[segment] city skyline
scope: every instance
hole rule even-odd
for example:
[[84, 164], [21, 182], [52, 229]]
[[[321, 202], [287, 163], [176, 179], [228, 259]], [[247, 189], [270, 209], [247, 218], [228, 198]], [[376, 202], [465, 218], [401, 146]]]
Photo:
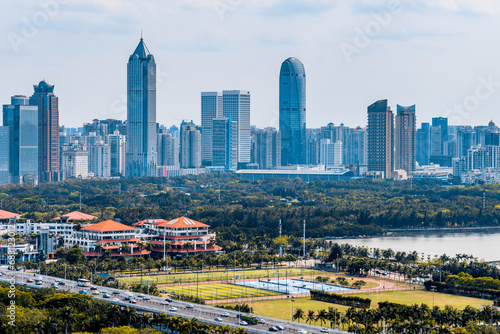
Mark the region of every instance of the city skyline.
[[[30, 95], [30, 83], [44, 78], [59, 88], [61, 123], [71, 128], [95, 118], [126, 118], [126, 89], [122, 55], [128, 53], [132, 42], [138, 39], [142, 27], [149, 44], [153, 45], [158, 64], [158, 122], [166, 125], [179, 124], [182, 117], [200, 124], [200, 91], [246, 88], [252, 92], [252, 123], [262, 128], [270, 126], [278, 127], [279, 101], [276, 69], [287, 56], [300, 58], [309, 71], [307, 127], [317, 128], [329, 122], [366, 126], [365, 109], [372, 101], [383, 98], [403, 105], [418, 104], [420, 121], [427, 122], [434, 116], [449, 117], [451, 125], [459, 124], [486, 125], [500, 103], [497, 80], [496, 62], [500, 51], [485, 38], [498, 26], [497, 20], [500, 5], [492, 1], [399, 1], [395, 7], [384, 1], [350, 3], [346, 1], [332, 3], [328, 1], [216, 1], [220, 6], [196, 0], [164, 3], [103, 1], [52, 1], [59, 4], [51, 10], [27, 1], [14, 4], [5, 4], [4, 19], [0, 24], [6, 43], [2, 44], [3, 72], [8, 79], [0, 83], [1, 99], [6, 102], [14, 94]], [[35, 29], [28, 35], [26, 22], [31, 22]], [[103, 18], [111, 12], [114, 16], [113, 24]], [[80, 98], [81, 94], [94, 96], [89, 101]], [[368, 37], [364, 44], [359, 41], [364, 32]], [[33, 20], [44, 15], [48, 20]], [[330, 97], [336, 98], [332, 108]]]

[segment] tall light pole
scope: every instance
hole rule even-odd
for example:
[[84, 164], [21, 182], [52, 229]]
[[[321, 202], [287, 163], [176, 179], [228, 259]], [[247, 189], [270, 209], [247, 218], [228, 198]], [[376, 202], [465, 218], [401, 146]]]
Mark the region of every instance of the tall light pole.
[[433, 310], [434, 308], [434, 294], [436, 290], [437, 286], [431, 286], [431, 290], [433, 293]]

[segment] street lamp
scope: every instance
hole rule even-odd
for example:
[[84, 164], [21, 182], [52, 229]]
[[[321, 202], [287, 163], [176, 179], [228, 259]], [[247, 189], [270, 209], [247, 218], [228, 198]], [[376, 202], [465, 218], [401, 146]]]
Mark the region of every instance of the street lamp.
[[431, 286], [431, 290], [433, 293], [433, 310], [434, 308], [434, 294], [436, 290], [437, 286], [433, 286], [435, 285]]

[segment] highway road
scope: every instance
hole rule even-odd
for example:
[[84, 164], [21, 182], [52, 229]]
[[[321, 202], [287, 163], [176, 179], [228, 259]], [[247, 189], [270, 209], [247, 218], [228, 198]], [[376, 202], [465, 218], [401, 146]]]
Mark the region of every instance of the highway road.
[[[163, 312], [169, 315], [181, 316], [187, 318], [195, 317], [201, 321], [212, 324], [219, 325], [228, 325], [232, 327], [239, 327], [238, 312], [204, 305], [195, 304], [174, 300], [167, 305], [161, 305], [166, 299], [159, 297], [149, 296], [128, 291], [97, 286], [87, 287], [81, 287], [77, 286], [75, 281], [67, 280], [49, 276], [43, 276], [13, 271], [6, 271], [6, 275], [0, 277], [0, 281], [9, 281], [14, 279], [17, 284], [21, 284], [36, 288], [51, 287], [52, 283], [59, 282], [64, 282], [64, 285], [57, 286], [58, 290], [76, 293], [83, 291], [97, 299], [124, 306], [134, 307], [141, 311], [158, 313]], [[250, 333], [269, 333], [270, 326], [282, 325], [285, 329], [278, 331], [283, 334], [297, 334], [301, 329], [309, 333], [321, 333], [321, 328], [293, 322], [279, 320], [267, 317], [257, 316], [260, 319], [264, 320], [265, 324], [242, 326]], [[132, 294], [136, 303], [131, 303], [124, 298], [128, 294]], [[42, 277], [42, 285], [35, 285], [36, 278]], [[341, 334], [345, 332], [330, 329], [328, 333], [336, 333]], [[219, 315], [224, 312], [228, 312], [229, 316], [224, 318]], [[103, 298], [104, 293], [110, 294], [110, 298]], [[222, 322], [215, 321], [215, 318], [221, 318]], [[146, 296], [151, 299], [149, 300], [142, 298]], [[27, 281], [32, 279], [32, 283]], [[95, 290], [99, 292], [94, 294]], [[177, 308], [175, 312], [173, 308]]]

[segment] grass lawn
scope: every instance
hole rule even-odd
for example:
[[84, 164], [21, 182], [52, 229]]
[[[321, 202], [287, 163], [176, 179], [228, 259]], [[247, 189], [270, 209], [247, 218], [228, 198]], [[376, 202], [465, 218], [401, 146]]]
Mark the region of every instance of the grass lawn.
[[197, 289], [197, 284], [190, 284], [192, 285], [171, 286], [160, 288], [160, 290], [165, 290], [170, 294], [172, 293], [197, 296], [197, 295], [207, 300], [212, 300], [212, 298], [216, 300], [237, 298], [270, 296], [279, 295], [279, 293], [265, 290], [245, 287], [228, 284], [199, 284]]
[[[279, 268], [281, 269], [257, 270], [236, 270], [238, 271], [229, 270], [225, 272], [213, 272], [193, 273], [165, 275], [158, 275], [153, 272], [150, 275], [146, 270], [143, 276], [136, 276], [130, 277], [130, 282], [147, 284], [149, 279], [150, 283], [161, 284], [169, 284], [195, 282], [220, 281], [226, 281], [234, 278], [239, 279], [246, 278], [244, 279], [272, 278], [290, 276], [298, 277], [299, 276], [309, 280], [320, 275], [321, 271], [299, 268]], [[129, 283], [129, 277], [120, 277], [119, 280], [126, 283]]]
[[[384, 301], [388, 301], [407, 305], [427, 303], [432, 308], [432, 292], [421, 290], [409, 290], [407, 291], [400, 291], [379, 293], [379, 302]], [[284, 311], [284, 318], [290, 320], [290, 312], [291, 304], [289, 299], [281, 299], [277, 300], [268, 300], [251, 302], [255, 314], [272, 317], [280, 320]], [[462, 309], [469, 305], [478, 308], [483, 305], [491, 305], [492, 301], [439, 293], [435, 293], [435, 305], [442, 308], [446, 305], [451, 305], [456, 308]], [[349, 308], [345, 306], [313, 300], [306, 298], [302, 298], [294, 300], [293, 307], [295, 309], [300, 307], [306, 314], [308, 310], [316, 311], [323, 309], [327, 310], [330, 307], [335, 307], [339, 312], [344, 312]], [[376, 293], [367, 293], [353, 294], [360, 297], [372, 299], [372, 308], [377, 308], [377, 298]], [[319, 321], [316, 325], [320, 326]]]

